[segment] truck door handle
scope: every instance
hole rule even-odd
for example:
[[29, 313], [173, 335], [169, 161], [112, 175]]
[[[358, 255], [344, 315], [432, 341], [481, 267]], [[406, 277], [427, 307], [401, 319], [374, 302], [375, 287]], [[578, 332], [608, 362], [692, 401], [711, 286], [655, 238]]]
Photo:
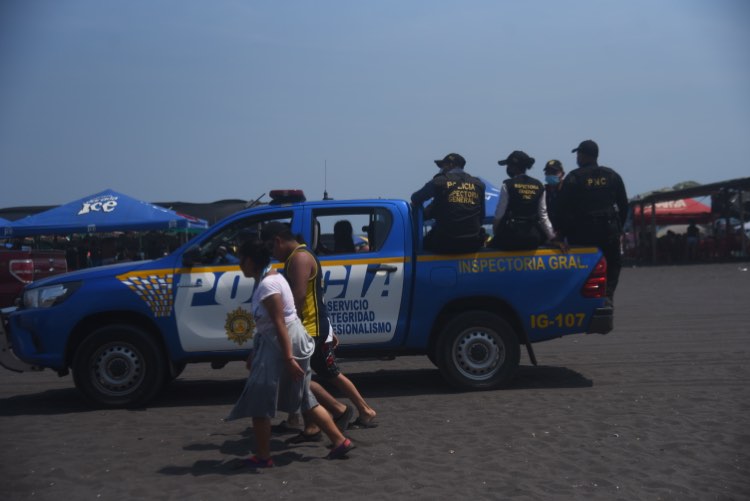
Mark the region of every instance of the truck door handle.
[[399, 269], [395, 266], [391, 265], [380, 265], [376, 268], [372, 268], [368, 270], [368, 272], [373, 273], [375, 273], [379, 271], [384, 271], [388, 273], [392, 273], [397, 271]]
[[185, 288], [191, 288], [202, 287], [203, 285], [203, 280], [201, 279], [196, 279], [195, 282], [183, 285], [178, 283], [178, 287]]

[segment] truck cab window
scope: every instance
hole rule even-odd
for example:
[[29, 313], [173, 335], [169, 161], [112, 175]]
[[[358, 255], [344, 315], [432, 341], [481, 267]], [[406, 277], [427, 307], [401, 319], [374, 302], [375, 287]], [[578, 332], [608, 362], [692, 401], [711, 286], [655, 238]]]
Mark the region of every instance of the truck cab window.
[[321, 256], [373, 252], [381, 248], [387, 237], [391, 224], [391, 216], [389, 211], [380, 208], [354, 209], [350, 208], [346, 211], [331, 209], [316, 211], [313, 218], [311, 239], [313, 250]]
[[229, 265], [238, 264], [238, 250], [242, 243], [253, 238], [259, 238], [261, 226], [271, 221], [280, 221], [291, 225], [291, 214], [274, 214], [273, 217], [262, 218], [250, 217], [236, 221], [210, 237], [200, 244], [197, 264], [210, 265]]

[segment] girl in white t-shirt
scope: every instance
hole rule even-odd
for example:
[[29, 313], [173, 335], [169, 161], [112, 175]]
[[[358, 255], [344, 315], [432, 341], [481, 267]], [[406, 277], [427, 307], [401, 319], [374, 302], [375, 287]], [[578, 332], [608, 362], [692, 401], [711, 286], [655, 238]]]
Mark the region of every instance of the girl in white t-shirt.
[[297, 316], [292, 293], [285, 278], [270, 267], [270, 250], [258, 240], [244, 243], [239, 250], [240, 268], [245, 276], [254, 278], [256, 286], [252, 298], [252, 310], [256, 327], [253, 342], [253, 349], [247, 363], [250, 373], [243, 392], [227, 418], [231, 420], [251, 416], [257, 445], [257, 453], [245, 461], [249, 467], [262, 468], [273, 466], [270, 452], [271, 420], [278, 410], [289, 413], [300, 411], [318, 424], [330, 439], [333, 447], [327, 457], [333, 459], [341, 457], [354, 447], [350, 440], [341, 433], [328, 412], [319, 405], [310, 390], [311, 373], [309, 359], [314, 349], [314, 342], [305, 330]]

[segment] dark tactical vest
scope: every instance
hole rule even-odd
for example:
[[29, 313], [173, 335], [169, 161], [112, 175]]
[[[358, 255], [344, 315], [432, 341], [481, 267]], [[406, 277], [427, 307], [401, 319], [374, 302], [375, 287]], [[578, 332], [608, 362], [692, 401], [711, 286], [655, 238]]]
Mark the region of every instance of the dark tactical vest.
[[617, 212], [615, 208], [616, 198], [616, 173], [607, 167], [596, 166], [575, 169], [568, 175], [573, 177], [575, 189], [573, 203], [573, 218], [571, 224], [570, 235], [571, 243], [594, 244], [615, 238], [620, 234], [620, 224]]
[[517, 219], [531, 219], [538, 222], [538, 215], [540, 199], [545, 193], [543, 184], [539, 181], [527, 175], [523, 174], [506, 180], [504, 182], [509, 197], [507, 209], [504, 217], [509, 217]]
[[436, 221], [436, 230], [444, 236], [454, 238], [470, 238], [479, 237], [484, 207], [485, 186], [483, 182], [463, 171], [440, 173], [432, 179], [436, 189], [433, 202], [434, 206], [432, 214]]
[[527, 175], [523, 174], [503, 181], [509, 198], [506, 211], [495, 229], [492, 246], [509, 250], [528, 249], [533, 249], [544, 243], [545, 237], [540, 225], [539, 214], [539, 205], [541, 197], [545, 194], [544, 185], [539, 181]]

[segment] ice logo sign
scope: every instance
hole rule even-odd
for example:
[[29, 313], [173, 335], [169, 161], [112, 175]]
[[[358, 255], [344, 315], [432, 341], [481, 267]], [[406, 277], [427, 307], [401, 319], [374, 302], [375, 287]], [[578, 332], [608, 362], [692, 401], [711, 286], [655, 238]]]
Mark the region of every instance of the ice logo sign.
[[114, 211], [118, 204], [116, 196], [109, 195], [91, 199], [82, 203], [82, 208], [79, 210], [78, 215], [84, 215], [93, 212], [100, 212], [109, 213]]

